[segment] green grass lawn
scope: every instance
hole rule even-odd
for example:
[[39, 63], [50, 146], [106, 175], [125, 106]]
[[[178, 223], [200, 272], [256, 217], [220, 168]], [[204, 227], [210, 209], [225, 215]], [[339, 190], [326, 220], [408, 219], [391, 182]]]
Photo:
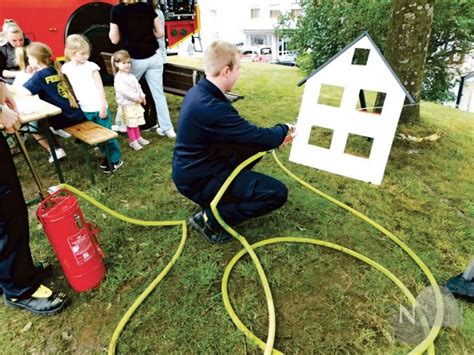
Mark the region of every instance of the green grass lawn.
[[[420, 125], [400, 127], [398, 132], [420, 137], [439, 132], [441, 138], [434, 142], [416, 143], [395, 138], [382, 185], [376, 186], [288, 162], [289, 147], [277, 153], [280, 159], [294, 172], [315, 186], [374, 219], [407, 243], [428, 266], [440, 284], [463, 270], [474, 252], [474, 187], [473, 183], [474, 149], [474, 115], [423, 101], [421, 108], [422, 117]], [[311, 245], [278, 244], [257, 250], [269, 280], [275, 300], [277, 319], [276, 348], [287, 353], [406, 353], [411, 347], [397, 341], [390, 324], [394, 306], [405, 302], [403, 294], [377, 271], [344, 254]], [[35, 258], [51, 261], [58, 269], [52, 287], [64, 290], [72, 297], [72, 305], [59, 316], [42, 318], [0, 306], [0, 353], [101, 353], [105, 351], [116, 324], [134, 300], [170, 260], [180, 242], [180, 228], [143, 228], [115, 220], [82, 201], [81, 206], [87, 218], [101, 227], [100, 242], [106, 254], [107, 277], [99, 289], [86, 293], [75, 293], [69, 288], [51, 248], [34, 214], [36, 207], [30, 209], [31, 244]], [[119, 353], [261, 353], [233, 325], [223, 306], [220, 285], [225, 266], [242, 247], [235, 241], [219, 247], [210, 245], [191, 230], [182, 255], [171, 272], [136, 312], [121, 337], [118, 349]], [[266, 156], [256, 169], [283, 180], [289, 189], [289, 202], [278, 211], [237, 227], [238, 231], [252, 242], [276, 236], [304, 236], [333, 242], [354, 249], [387, 267], [405, 283], [415, 295], [429, 285], [428, 281], [408, 256], [373, 228], [339, 208], [303, 189], [280, 170], [270, 156]], [[171, 179], [171, 161], [173, 142], [148, 131], [143, 136], [153, 142], [138, 153], [130, 149], [125, 135], [120, 137], [125, 165], [115, 174], [107, 177], [97, 170], [97, 186], [91, 186], [79, 146], [71, 140], [61, 141], [69, 156], [61, 163], [67, 182], [121, 213], [136, 218], [151, 220], [178, 220], [187, 218], [199, 208], [176, 192]], [[303, 88], [295, 85], [304, 76], [297, 68], [243, 62], [241, 78], [234, 91], [246, 97], [234, 104], [242, 115], [259, 125], [270, 126], [280, 122], [293, 122], [298, 114]], [[237, 313], [245, 325], [261, 338], [266, 338], [268, 320], [264, 296], [253, 265], [247, 255], [237, 265], [229, 282], [229, 293]], [[436, 342], [438, 354], [468, 354], [474, 349], [474, 305], [460, 301], [464, 312], [464, 324], [457, 328], [443, 328]], [[58, 183], [45, 153], [33, 142], [28, 142], [29, 151], [46, 186]], [[35, 195], [33, 180], [21, 156], [15, 158], [27, 198]], [[167, 96], [172, 119], [176, 123], [182, 97]], [[200, 65], [198, 59], [171, 58], [182, 63]], [[109, 102], [114, 113], [113, 92], [108, 87]], [[93, 159], [99, 164], [99, 152], [93, 151]]]

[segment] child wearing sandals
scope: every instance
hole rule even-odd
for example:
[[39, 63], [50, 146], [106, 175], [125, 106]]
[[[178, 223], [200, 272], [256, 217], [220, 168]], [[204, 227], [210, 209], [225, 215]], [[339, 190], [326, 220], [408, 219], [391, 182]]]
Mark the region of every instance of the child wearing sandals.
[[131, 71], [131, 58], [128, 52], [124, 50], [119, 50], [113, 54], [113, 66], [116, 73], [114, 81], [114, 86], [116, 94], [117, 108], [121, 118], [127, 127], [127, 132], [130, 142], [130, 147], [136, 151], [141, 150], [143, 146], [148, 145], [150, 142], [141, 136], [139, 125], [145, 124], [144, 110], [141, 104], [145, 104], [145, 96], [138, 81]]

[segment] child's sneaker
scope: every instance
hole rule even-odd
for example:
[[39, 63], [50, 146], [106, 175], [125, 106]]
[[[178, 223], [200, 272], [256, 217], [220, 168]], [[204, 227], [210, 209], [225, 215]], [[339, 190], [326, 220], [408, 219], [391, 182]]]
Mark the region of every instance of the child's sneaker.
[[142, 146], [144, 146], [150, 144], [150, 141], [147, 140], [142, 137], [141, 137], [137, 139], [138, 143]]
[[113, 131], [120, 133], [125, 133], [127, 132], [127, 128], [125, 124], [116, 125], [118, 124], [114, 125], [112, 125], [111, 128]]
[[[56, 148], [55, 151], [56, 156], [57, 160], [59, 160], [63, 158], [67, 155], [63, 148]], [[54, 159], [52, 154], [50, 151], [48, 159], [49, 164], [54, 162]]]
[[52, 127], [49, 127], [53, 134], [54, 134], [61, 137], [66, 139], [71, 137], [71, 134], [70, 134], [65, 131], [61, 129], [57, 129], [57, 130]]
[[105, 157], [99, 166], [102, 169], [106, 169], [108, 166], [108, 159], [106, 158]]
[[170, 129], [166, 131], [162, 131], [160, 127], [159, 126], [156, 130], [157, 134], [161, 136], [166, 136], [168, 138], [172, 139], [176, 138], [176, 134], [173, 128]]
[[129, 144], [131, 148], [135, 150], [136, 151], [138, 151], [142, 149], [142, 147], [138, 141], [136, 140], [134, 141]]
[[123, 160], [121, 160], [118, 162], [112, 163], [112, 172], [107, 165], [106, 168], [103, 169], [104, 173], [109, 174], [118, 170], [123, 164]]

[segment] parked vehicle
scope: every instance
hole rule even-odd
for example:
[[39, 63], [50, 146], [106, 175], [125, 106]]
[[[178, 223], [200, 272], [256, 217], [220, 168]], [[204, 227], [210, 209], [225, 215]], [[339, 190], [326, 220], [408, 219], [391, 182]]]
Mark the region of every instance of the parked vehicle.
[[297, 57], [296, 53], [292, 53], [294, 52], [279, 56], [276, 60], [270, 63], [283, 65], [290, 66], [297, 66], [296, 61], [296, 57]]
[[270, 47], [262, 47], [260, 48], [247, 48], [241, 49], [241, 60], [249, 60], [255, 62], [269, 62], [271, 59], [272, 55], [272, 51]]

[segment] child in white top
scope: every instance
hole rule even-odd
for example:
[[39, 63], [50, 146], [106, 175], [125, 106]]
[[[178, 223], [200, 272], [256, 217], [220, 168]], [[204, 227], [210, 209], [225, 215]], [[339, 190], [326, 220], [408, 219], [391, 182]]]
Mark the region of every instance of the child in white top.
[[[62, 72], [65, 74], [71, 85], [79, 105], [87, 119], [106, 128], [111, 129], [111, 117], [107, 105], [105, 93], [99, 71], [100, 69], [98, 65], [88, 60], [90, 53], [90, 46], [86, 38], [81, 35], [74, 34], [67, 37], [65, 45], [65, 56], [69, 61], [62, 66]], [[113, 139], [99, 145], [101, 152], [105, 155], [106, 151], [105, 144], [107, 144], [110, 154], [112, 171], [116, 170], [122, 166], [121, 153], [119, 144], [117, 139]], [[105, 173], [110, 173], [109, 165], [106, 158], [100, 165]]]
[[145, 95], [138, 81], [131, 71], [131, 58], [128, 52], [124, 50], [119, 50], [113, 54], [113, 65], [116, 72], [114, 82], [114, 86], [116, 94], [116, 99], [120, 116], [127, 128], [127, 132], [130, 142], [130, 147], [137, 151], [142, 149], [142, 146], [148, 145], [150, 142], [141, 136], [139, 125], [145, 124], [144, 110], [141, 104], [145, 104]]

